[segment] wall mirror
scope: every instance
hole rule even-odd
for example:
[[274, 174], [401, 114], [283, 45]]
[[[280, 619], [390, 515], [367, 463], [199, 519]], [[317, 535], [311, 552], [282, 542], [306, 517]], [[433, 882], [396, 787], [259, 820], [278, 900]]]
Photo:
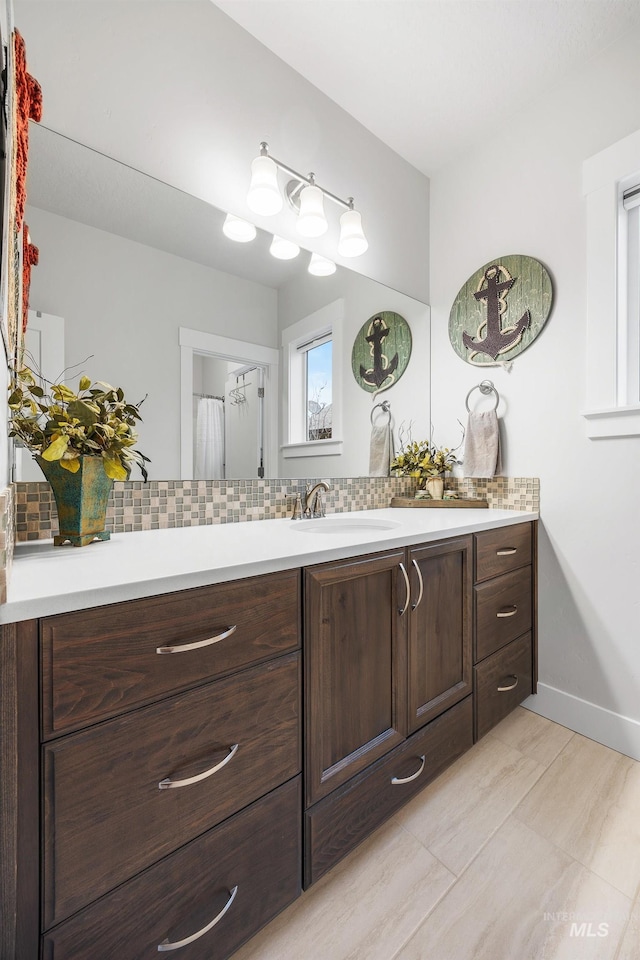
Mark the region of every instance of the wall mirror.
[[[39, 265], [32, 270], [30, 329], [31, 342], [56, 344], [50, 362], [45, 350], [38, 355], [45, 378], [58, 378], [61, 354], [69, 383], [81, 372], [121, 387], [133, 401], [145, 397], [139, 447], [151, 459], [149, 479], [194, 478], [197, 469], [198, 401], [223, 397], [228, 435], [223, 475], [230, 479], [259, 476], [356, 476], [368, 473], [371, 396], [359, 388], [351, 373], [351, 344], [362, 323], [377, 311], [392, 310], [402, 314], [411, 326], [415, 349], [406, 375], [387, 393], [396, 425], [413, 421], [415, 437], [429, 433], [429, 307], [342, 266], [327, 278], [308, 274], [309, 251], [290, 261], [277, 260], [269, 252], [272, 236], [261, 229], [251, 243], [234, 243], [223, 234], [224, 211], [49, 130], [32, 123], [26, 220], [32, 241], [40, 250]], [[342, 304], [341, 331], [335, 342], [334, 372], [341, 385], [341, 444], [324, 441], [323, 456], [309, 456], [309, 449], [288, 444], [287, 393], [288, 389], [287, 330], [337, 303]], [[23, 458], [22, 479], [42, 479], [36, 466]], [[249, 390], [261, 391], [260, 402], [249, 404]], [[235, 389], [236, 404], [226, 394]], [[247, 373], [256, 371], [250, 386]]]

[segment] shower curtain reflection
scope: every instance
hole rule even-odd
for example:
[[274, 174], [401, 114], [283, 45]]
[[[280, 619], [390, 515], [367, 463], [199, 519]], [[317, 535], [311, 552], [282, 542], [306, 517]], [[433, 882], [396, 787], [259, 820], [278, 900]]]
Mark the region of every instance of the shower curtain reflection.
[[225, 447], [224, 404], [221, 399], [204, 397], [198, 400], [195, 443], [195, 479], [214, 480], [225, 479]]

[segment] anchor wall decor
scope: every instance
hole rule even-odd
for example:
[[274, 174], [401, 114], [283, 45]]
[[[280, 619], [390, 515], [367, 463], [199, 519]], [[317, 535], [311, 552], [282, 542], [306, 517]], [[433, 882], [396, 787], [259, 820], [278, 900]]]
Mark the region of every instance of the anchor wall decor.
[[522, 255], [510, 255], [491, 261], [484, 265], [471, 276], [460, 290], [451, 308], [449, 322], [449, 338], [454, 349], [464, 361], [477, 365], [488, 365], [511, 360], [526, 349], [540, 333], [550, 313], [553, 297], [552, 283], [548, 271], [538, 260]]
[[356, 380], [363, 390], [373, 393], [382, 392], [397, 383], [407, 367], [411, 355], [412, 343], [411, 331], [407, 322], [403, 317], [393, 311], [382, 311], [369, 318], [359, 331], [354, 341], [352, 352], [352, 369]]

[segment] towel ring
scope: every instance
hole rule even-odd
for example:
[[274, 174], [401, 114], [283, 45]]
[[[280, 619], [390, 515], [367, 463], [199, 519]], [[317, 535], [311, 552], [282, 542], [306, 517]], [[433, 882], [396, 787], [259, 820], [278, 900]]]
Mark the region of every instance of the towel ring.
[[377, 408], [381, 408], [384, 413], [388, 414], [388, 423], [390, 424], [392, 418], [389, 401], [384, 401], [377, 404], [371, 409], [370, 419], [372, 426], [374, 422], [374, 413]]
[[488, 380], [483, 380], [481, 383], [471, 388], [466, 397], [465, 402], [466, 409], [470, 414], [469, 399], [474, 390], [479, 390], [483, 395], [487, 396], [492, 393], [495, 395], [495, 406], [492, 410], [496, 410], [499, 404], [500, 399], [499, 394], [492, 381]]

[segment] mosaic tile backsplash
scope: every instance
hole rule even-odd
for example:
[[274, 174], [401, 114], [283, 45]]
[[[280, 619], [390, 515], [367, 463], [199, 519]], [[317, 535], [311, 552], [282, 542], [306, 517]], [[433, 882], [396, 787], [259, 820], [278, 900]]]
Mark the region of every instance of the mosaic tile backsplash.
[[[293, 479], [218, 481], [152, 481], [146, 484], [139, 481], [115, 482], [107, 513], [106, 528], [115, 533], [189, 526], [283, 518], [290, 514], [296, 495], [304, 493], [306, 484], [315, 480]], [[325, 496], [327, 513], [388, 507], [393, 496], [413, 496], [416, 482], [410, 478], [376, 478], [363, 477], [331, 479], [331, 489]], [[498, 478], [487, 479], [447, 478], [446, 486], [466, 498], [487, 499], [489, 507], [518, 510], [539, 510], [539, 480], [535, 478]], [[17, 541], [49, 539], [57, 532], [57, 516], [54, 498], [48, 483], [15, 483], [15, 534]]]

